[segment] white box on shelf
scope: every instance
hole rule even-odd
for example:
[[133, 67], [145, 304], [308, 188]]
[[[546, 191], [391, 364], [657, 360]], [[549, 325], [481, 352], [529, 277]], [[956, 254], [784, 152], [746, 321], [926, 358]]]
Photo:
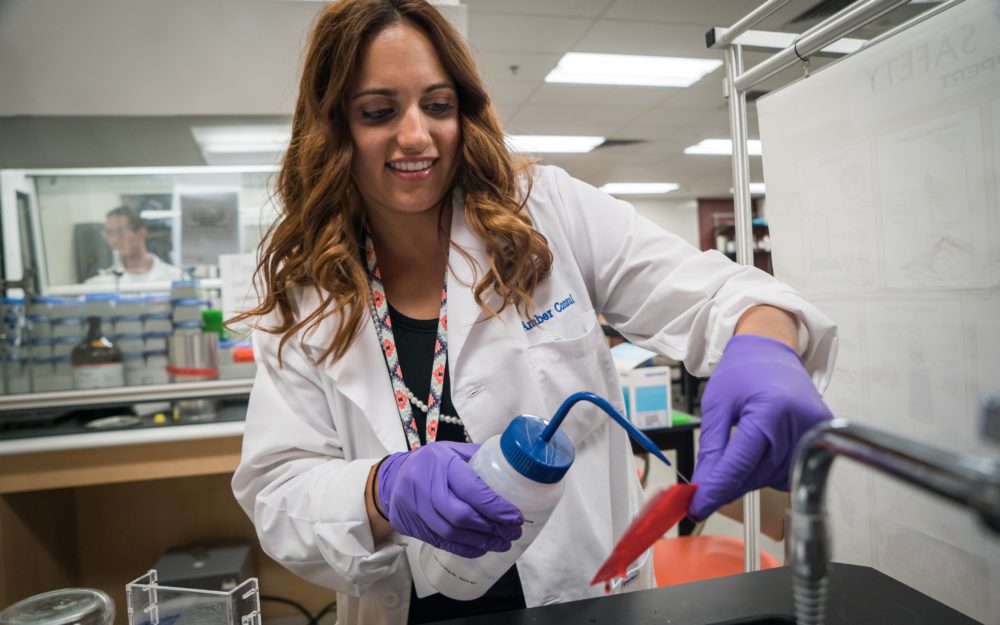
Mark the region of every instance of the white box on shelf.
[[655, 353], [629, 343], [623, 343], [611, 349], [619, 375], [626, 407], [626, 417], [640, 429], [647, 429], [668, 427], [672, 426], [671, 385], [671, 369], [666, 366], [648, 366]]
[[164, 384], [169, 382], [169, 377], [166, 370], [168, 360], [165, 352], [161, 353], [149, 353], [146, 357], [146, 367], [142, 379], [142, 384]]

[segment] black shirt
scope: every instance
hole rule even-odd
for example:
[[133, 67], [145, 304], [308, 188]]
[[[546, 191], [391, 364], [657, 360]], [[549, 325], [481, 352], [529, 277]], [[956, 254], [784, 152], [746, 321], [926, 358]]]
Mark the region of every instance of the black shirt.
[[[437, 593], [419, 600], [412, 585], [408, 621], [411, 625], [525, 608], [525, 601], [516, 565], [508, 570], [481, 598], [470, 601], [457, 601]], [[434, 349], [438, 324], [438, 319], [424, 320], [412, 319], [401, 314], [389, 304], [388, 308], [399, 361], [405, 384], [425, 404], [429, 394]], [[464, 430], [461, 426], [440, 421], [436, 440], [465, 442]], [[450, 396], [450, 375], [446, 364], [442, 393], [442, 415], [457, 415]], [[426, 413], [410, 404], [417, 426], [421, 444], [425, 444]]]

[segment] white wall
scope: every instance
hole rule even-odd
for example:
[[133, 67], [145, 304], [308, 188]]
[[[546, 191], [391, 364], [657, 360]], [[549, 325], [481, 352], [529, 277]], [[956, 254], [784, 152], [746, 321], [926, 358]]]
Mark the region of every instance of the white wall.
[[[932, 445], [994, 457], [998, 449], [980, 440], [976, 418], [983, 395], [1000, 389], [1000, 205], [997, 185], [1000, 169], [1000, 22], [996, 0], [967, 0], [930, 20], [758, 101], [776, 275], [804, 292], [840, 325], [840, 352], [826, 400], [835, 414]], [[872, 566], [985, 623], [1000, 624], [1000, 537], [986, 532], [970, 512], [843, 459], [835, 462], [827, 503], [833, 522], [833, 553], [836, 560]]]
[[683, 238], [696, 247], [699, 246], [697, 202], [693, 200], [680, 201], [676, 200], [659, 200], [644, 199], [640, 200], [629, 200], [641, 215], [668, 231]]
[[0, 115], [232, 115], [251, 114], [290, 115], [293, 109], [300, 55], [310, 23], [323, 4], [316, 2], [278, 2], [271, 0], [137, 0], [133, 1], [111, 0], [5, 0], [0, 3], [0, 82], [3, 86]]

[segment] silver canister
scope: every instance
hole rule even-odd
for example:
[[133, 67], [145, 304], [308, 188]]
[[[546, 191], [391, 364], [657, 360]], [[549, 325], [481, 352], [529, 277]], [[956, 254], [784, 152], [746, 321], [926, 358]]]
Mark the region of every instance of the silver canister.
[[[218, 337], [215, 333], [195, 331], [180, 331], [172, 334], [167, 340], [167, 373], [171, 382], [194, 382], [218, 379]], [[179, 421], [203, 421], [216, 419], [219, 411], [219, 400], [210, 398], [176, 400], [173, 404], [173, 418]]]

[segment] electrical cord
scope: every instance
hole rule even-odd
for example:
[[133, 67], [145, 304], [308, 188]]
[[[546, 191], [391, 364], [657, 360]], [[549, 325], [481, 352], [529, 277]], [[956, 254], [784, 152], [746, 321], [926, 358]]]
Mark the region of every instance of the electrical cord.
[[319, 621], [336, 606], [336, 602], [334, 601], [328, 604], [321, 609], [313, 618], [309, 625], [319, 625]]
[[309, 612], [303, 605], [293, 600], [283, 597], [266, 595], [262, 595], [258, 598], [262, 601], [267, 601], [277, 603], [281, 603], [293, 607], [301, 613], [306, 619], [306, 625], [319, 625], [320, 619], [327, 615], [336, 605], [335, 601], [331, 602], [325, 606], [314, 615]]

